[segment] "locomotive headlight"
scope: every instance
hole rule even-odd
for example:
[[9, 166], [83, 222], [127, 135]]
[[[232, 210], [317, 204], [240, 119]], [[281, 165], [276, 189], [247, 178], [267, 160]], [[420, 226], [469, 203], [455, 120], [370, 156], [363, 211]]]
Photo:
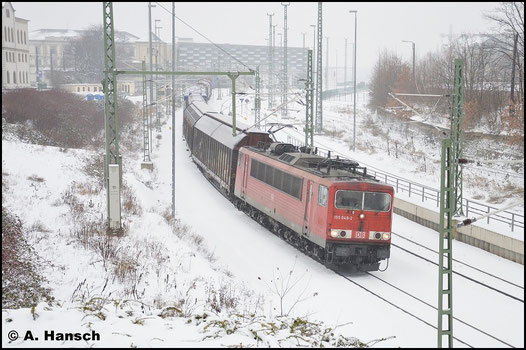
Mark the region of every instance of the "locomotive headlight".
[[390, 238], [390, 232], [384, 232], [382, 236], [383, 240], [389, 240]]
[[360, 219], [364, 219], [365, 218], [365, 214], [361, 213], [359, 216]]
[[337, 230], [331, 230], [331, 237], [336, 238], [338, 237], [339, 233], [339, 231]]

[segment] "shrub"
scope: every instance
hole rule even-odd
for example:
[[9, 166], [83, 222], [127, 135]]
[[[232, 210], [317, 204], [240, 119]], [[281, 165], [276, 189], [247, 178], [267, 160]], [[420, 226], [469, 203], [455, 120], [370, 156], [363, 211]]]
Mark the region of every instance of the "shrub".
[[11, 309], [34, 306], [44, 299], [48, 301], [52, 300], [49, 289], [42, 286], [46, 281], [45, 277], [35, 267], [39, 265], [39, 259], [34, 250], [27, 242], [23, 228], [22, 223], [18, 217], [9, 212], [6, 208], [2, 206], [2, 308], [7, 308]]
[[[17, 124], [24, 124], [29, 123], [45, 137], [31, 142], [43, 142], [42, 144], [61, 147], [78, 148], [84, 148], [89, 145], [101, 147], [104, 143], [103, 133], [105, 125], [104, 105], [102, 102], [88, 101], [83, 97], [76, 94], [58, 90], [40, 91], [33, 89], [14, 89], [2, 94], [2, 116], [8, 123]], [[132, 122], [136, 107], [132, 102], [121, 99], [118, 103], [118, 117], [119, 127], [124, 127]]]

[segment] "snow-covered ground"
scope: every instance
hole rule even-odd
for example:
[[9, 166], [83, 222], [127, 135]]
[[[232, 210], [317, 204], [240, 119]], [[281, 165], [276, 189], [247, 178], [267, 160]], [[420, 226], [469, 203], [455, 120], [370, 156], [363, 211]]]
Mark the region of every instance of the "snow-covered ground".
[[[23, 144], [15, 140], [2, 140], [3, 195], [4, 204], [22, 219], [29, 231], [30, 241], [49, 264], [42, 267], [57, 302], [49, 306], [42, 302], [34, 309], [2, 310], [2, 345], [12, 347], [97, 346], [191, 347], [262, 346], [266, 347], [312, 345], [325, 334], [331, 339], [323, 345], [352, 346], [353, 336], [372, 347], [379, 338], [381, 347], [435, 347], [437, 311], [367, 274], [351, 275], [351, 279], [414, 315], [401, 311], [307, 257], [240, 212], [205, 179], [190, 159], [181, 132], [182, 112], [179, 108], [176, 113], [175, 147], [176, 221], [167, 221], [171, 200], [171, 134], [169, 118], [160, 133], [154, 133], [153, 172], [140, 167], [142, 154], [123, 155], [126, 193], [123, 197], [123, 221], [127, 229], [125, 236], [98, 240], [77, 229], [86, 222], [99, 222], [106, 214], [106, 193], [82, 168], [94, 154], [86, 151]], [[456, 346], [500, 347], [507, 343], [516, 347], [524, 347], [524, 303], [454, 274], [454, 306]], [[388, 270], [372, 273], [434, 306], [437, 301], [438, 267], [393, 246]], [[514, 283], [517, 287], [474, 271], [465, 265], [455, 263], [455, 269], [524, 301], [524, 267], [463, 243], [455, 242], [455, 258]], [[434, 249], [438, 246], [436, 232], [394, 215], [393, 232]], [[59, 332], [85, 332], [93, 330], [101, 334], [101, 341], [53, 342], [43, 340], [44, 329]], [[437, 261], [437, 255], [394, 235], [392, 243]], [[29, 329], [39, 341], [21, 340]], [[9, 342], [8, 333], [16, 330], [21, 338]], [[467, 327], [462, 321], [494, 336], [490, 337]], [[281, 289], [288, 279], [294, 286], [286, 293]], [[399, 167], [394, 162], [389, 161], [390, 170]], [[305, 320], [321, 325], [304, 324]], [[289, 317], [276, 317], [289, 312]]]

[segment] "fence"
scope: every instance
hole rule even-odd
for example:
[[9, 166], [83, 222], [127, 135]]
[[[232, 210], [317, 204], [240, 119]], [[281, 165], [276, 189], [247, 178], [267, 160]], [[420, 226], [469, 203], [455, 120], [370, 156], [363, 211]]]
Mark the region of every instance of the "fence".
[[[362, 163], [360, 164], [367, 167], [367, 173], [374, 176], [377, 179], [385, 183], [393, 186], [396, 192], [407, 193], [409, 197], [420, 198], [422, 202], [431, 201], [435, 203], [437, 208], [439, 208], [440, 194], [439, 190], [414, 182], [405, 179]], [[485, 218], [488, 224], [492, 220], [508, 224], [513, 232], [515, 228], [524, 228], [524, 215], [508, 211], [503, 211]], [[466, 217], [483, 215], [499, 209], [469, 199], [463, 198], [462, 206]], [[297, 146], [303, 146], [303, 142], [287, 134], [287, 142]], [[327, 157], [329, 150], [322, 149], [318, 147], [317, 150], [318, 154]], [[347, 156], [338, 152], [331, 150], [331, 155], [337, 155], [347, 158]]]

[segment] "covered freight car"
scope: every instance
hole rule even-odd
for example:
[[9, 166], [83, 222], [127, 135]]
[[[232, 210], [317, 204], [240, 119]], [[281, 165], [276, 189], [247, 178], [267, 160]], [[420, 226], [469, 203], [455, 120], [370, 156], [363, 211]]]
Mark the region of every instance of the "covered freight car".
[[208, 178], [222, 191], [229, 196], [233, 193], [239, 149], [244, 146], [255, 146], [259, 143], [269, 143], [273, 141], [267, 132], [256, 130], [248, 132], [242, 131], [248, 127], [240, 123], [236, 128], [236, 136], [233, 136], [232, 123], [224, 116], [215, 112], [205, 112], [208, 106], [201, 100], [190, 103], [184, 112], [183, 132], [192, 157]]

